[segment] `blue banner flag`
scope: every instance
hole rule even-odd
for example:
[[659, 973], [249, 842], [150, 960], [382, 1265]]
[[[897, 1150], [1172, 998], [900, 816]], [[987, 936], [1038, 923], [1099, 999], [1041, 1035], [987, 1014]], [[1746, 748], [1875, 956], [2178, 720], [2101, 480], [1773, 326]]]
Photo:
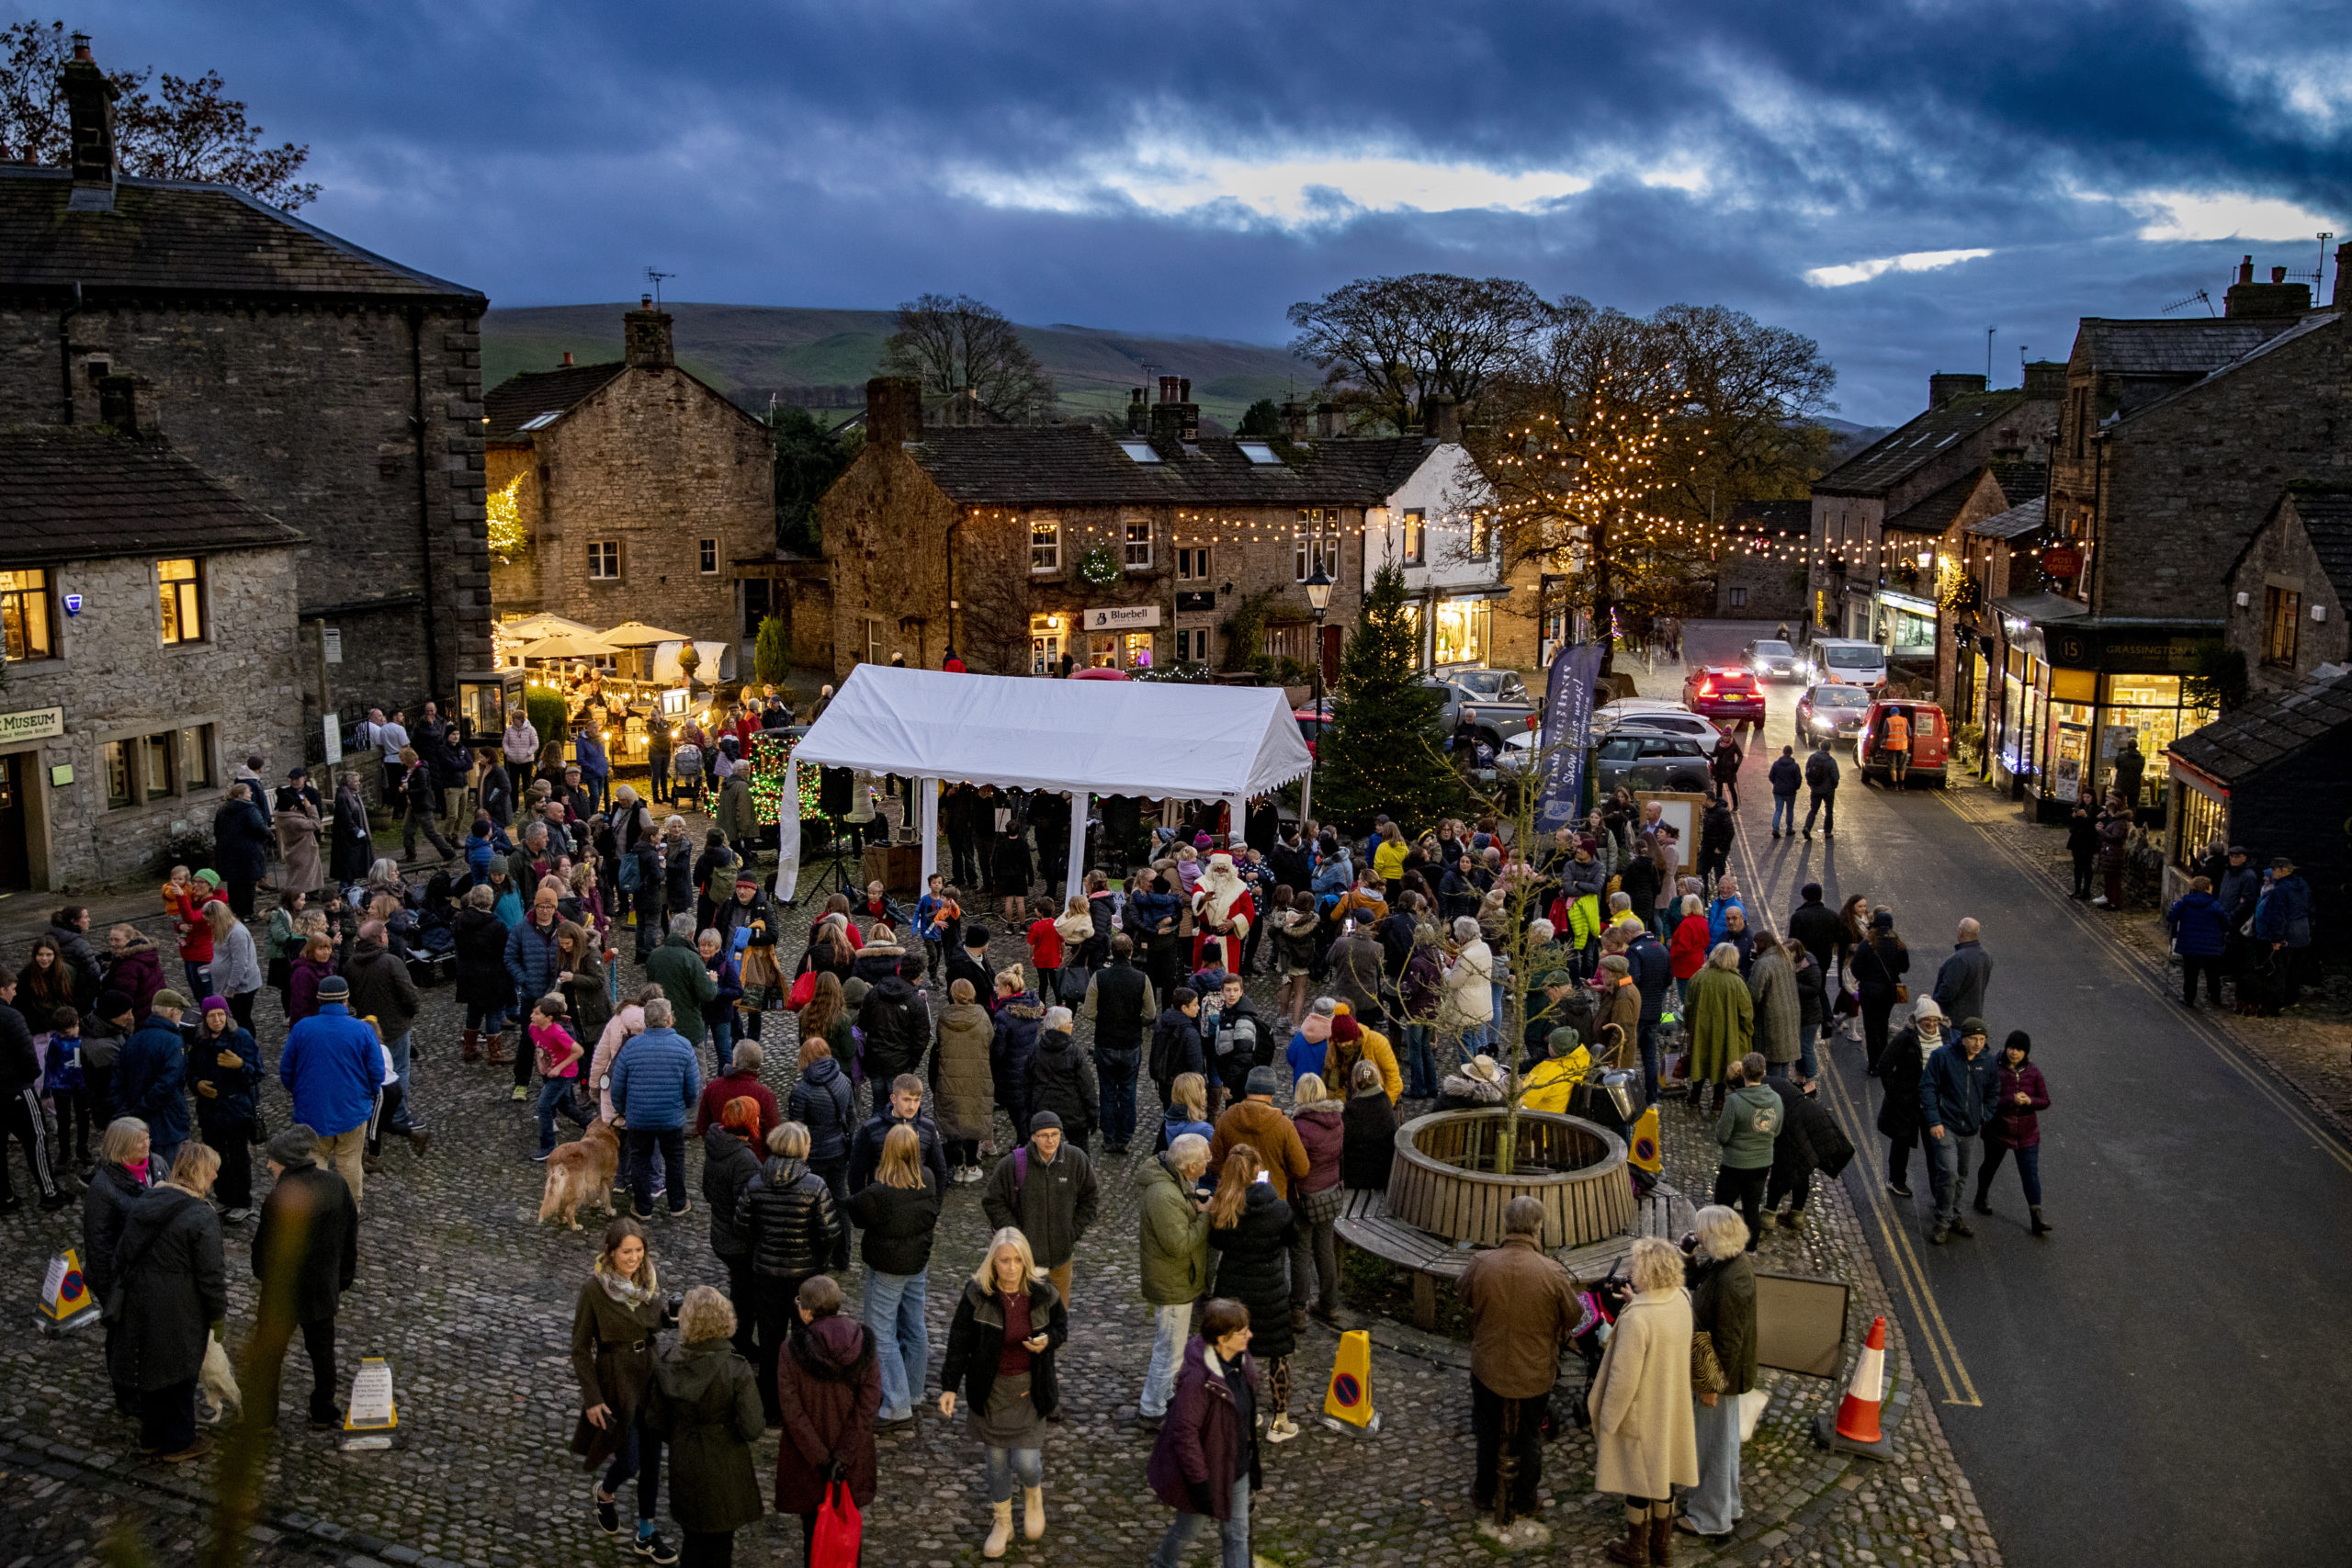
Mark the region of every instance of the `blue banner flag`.
[[1556, 655], [1549, 674], [1539, 746], [1545, 762], [1543, 792], [1535, 817], [1536, 831], [1547, 834], [1574, 821], [1580, 813], [1586, 776], [1595, 690], [1605, 645], [1596, 642], [1566, 646]]

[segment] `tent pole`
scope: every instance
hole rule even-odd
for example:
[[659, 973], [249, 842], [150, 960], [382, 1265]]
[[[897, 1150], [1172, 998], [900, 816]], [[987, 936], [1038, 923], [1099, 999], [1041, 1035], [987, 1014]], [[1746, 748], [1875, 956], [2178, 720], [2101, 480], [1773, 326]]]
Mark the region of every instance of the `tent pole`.
[[777, 870], [774, 888], [775, 897], [788, 906], [796, 896], [801, 847], [800, 839], [798, 763], [796, 754], [787, 757], [786, 770], [779, 803], [779, 842]]
[[921, 890], [928, 894], [930, 878], [938, 871], [938, 836], [939, 779], [926, 776], [918, 780], [918, 833], [921, 845]]
[[1082, 895], [1086, 865], [1086, 830], [1091, 793], [1083, 787], [1071, 790], [1065, 898]]
[[1246, 841], [1246, 819], [1247, 797], [1243, 795], [1234, 795], [1225, 798], [1228, 815], [1227, 848], [1228, 852]]

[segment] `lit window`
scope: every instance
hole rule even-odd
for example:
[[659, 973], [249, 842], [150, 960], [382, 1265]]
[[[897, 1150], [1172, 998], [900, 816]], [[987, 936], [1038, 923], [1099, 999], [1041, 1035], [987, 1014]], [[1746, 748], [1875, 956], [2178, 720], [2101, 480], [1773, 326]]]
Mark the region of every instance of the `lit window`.
[[1155, 464], [1162, 461], [1155, 449], [1147, 442], [1139, 440], [1125, 440], [1117, 443], [1122, 451], [1133, 461], [1141, 464]]
[[215, 763], [214, 726], [205, 725], [185, 728], [179, 733], [182, 776], [188, 790], [212, 787], [219, 782]]
[[1426, 564], [1426, 517], [1424, 509], [1407, 509], [1403, 514], [1403, 542], [1402, 565], [1418, 568]]
[[1153, 555], [1152, 524], [1148, 521], [1128, 522], [1125, 526], [1124, 564], [1128, 570], [1148, 570], [1152, 566]]
[[1305, 582], [1318, 570], [1335, 581], [1340, 576], [1340, 514], [1338, 509], [1301, 508], [1298, 516], [1298, 531], [1295, 553], [1295, 581]]
[[163, 644], [173, 645], [199, 642], [206, 638], [200, 562], [192, 558], [160, 560], [157, 565]]
[[0, 629], [5, 631], [6, 658], [12, 662], [55, 658], [49, 604], [50, 582], [45, 570], [32, 569], [0, 572]]
[[705, 575], [716, 575], [718, 570], [718, 543], [716, 538], [703, 538], [698, 541], [698, 570]]
[[518, 431], [531, 431], [543, 428], [550, 424], [561, 416], [562, 410], [542, 412], [518, 426]]
[[1128, 633], [1125, 641], [1125, 661], [1127, 668], [1144, 670], [1151, 668], [1153, 663], [1154, 634], [1149, 632]]
[[591, 541], [588, 547], [588, 575], [591, 581], [619, 581], [621, 574], [619, 544], [616, 540]]
[[1269, 445], [1260, 442], [1244, 441], [1237, 443], [1238, 448], [1251, 463], [1259, 465], [1280, 465], [1282, 460]]
[[1205, 581], [1211, 577], [1211, 547], [1202, 546], [1180, 548], [1176, 551], [1177, 575], [1179, 581]]
[[1034, 573], [1048, 573], [1060, 570], [1060, 528], [1057, 521], [1033, 521], [1031, 525], [1031, 569]]

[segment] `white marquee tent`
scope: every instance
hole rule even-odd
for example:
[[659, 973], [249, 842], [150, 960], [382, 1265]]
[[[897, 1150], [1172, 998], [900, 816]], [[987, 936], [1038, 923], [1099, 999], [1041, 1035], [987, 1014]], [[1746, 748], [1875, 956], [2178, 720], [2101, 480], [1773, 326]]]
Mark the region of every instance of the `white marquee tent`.
[[800, 855], [798, 766], [804, 763], [899, 775], [919, 781], [919, 836], [925, 880], [936, 867], [938, 789], [942, 780], [1071, 794], [1068, 886], [1082, 886], [1088, 801], [1092, 794], [1225, 801], [1238, 833], [1250, 799], [1308, 773], [1312, 760], [1282, 690], [1162, 682], [1014, 678], [865, 664], [856, 667], [794, 751], [782, 796], [777, 896], [789, 900], [796, 889]]

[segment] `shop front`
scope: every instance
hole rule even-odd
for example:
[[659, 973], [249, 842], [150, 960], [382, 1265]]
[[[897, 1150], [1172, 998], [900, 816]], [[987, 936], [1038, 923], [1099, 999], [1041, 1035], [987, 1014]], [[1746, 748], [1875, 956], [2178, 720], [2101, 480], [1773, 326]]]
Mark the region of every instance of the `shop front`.
[[2063, 819], [2078, 800], [2098, 805], [2114, 786], [2119, 758], [2134, 747], [2143, 760], [2136, 809], [2165, 807], [2169, 779], [2162, 760], [2171, 742], [2210, 720], [2213, 710], [2190, 697], [2186, 678], [2194, 670], [2199, 649], [2221, 633], [2220, 623], [2102, 620], [2045, 612], [2038, 624], [2005, 613], [2000, 702], [1986, 728], [1996, 779], [2033, 800], [2044, 820]]
[[1157, 604], [1036, 612], [1030, 616], [1031, 675], [1059, 676], [1066, 658], [1073, 667], [1137, 671], [1154, 669], [1158, 661], [1158, 638], [1163, 613]]
[[1905, 665], [1915, 672], [1924, 672], [1932, 682], [1938, 657], [1939, 613], [1932, 601], [1897, 591], [1882, 589], [1874, 594], [1875, 614], [1871, 637], [1886, 649], [1890, 665]]

